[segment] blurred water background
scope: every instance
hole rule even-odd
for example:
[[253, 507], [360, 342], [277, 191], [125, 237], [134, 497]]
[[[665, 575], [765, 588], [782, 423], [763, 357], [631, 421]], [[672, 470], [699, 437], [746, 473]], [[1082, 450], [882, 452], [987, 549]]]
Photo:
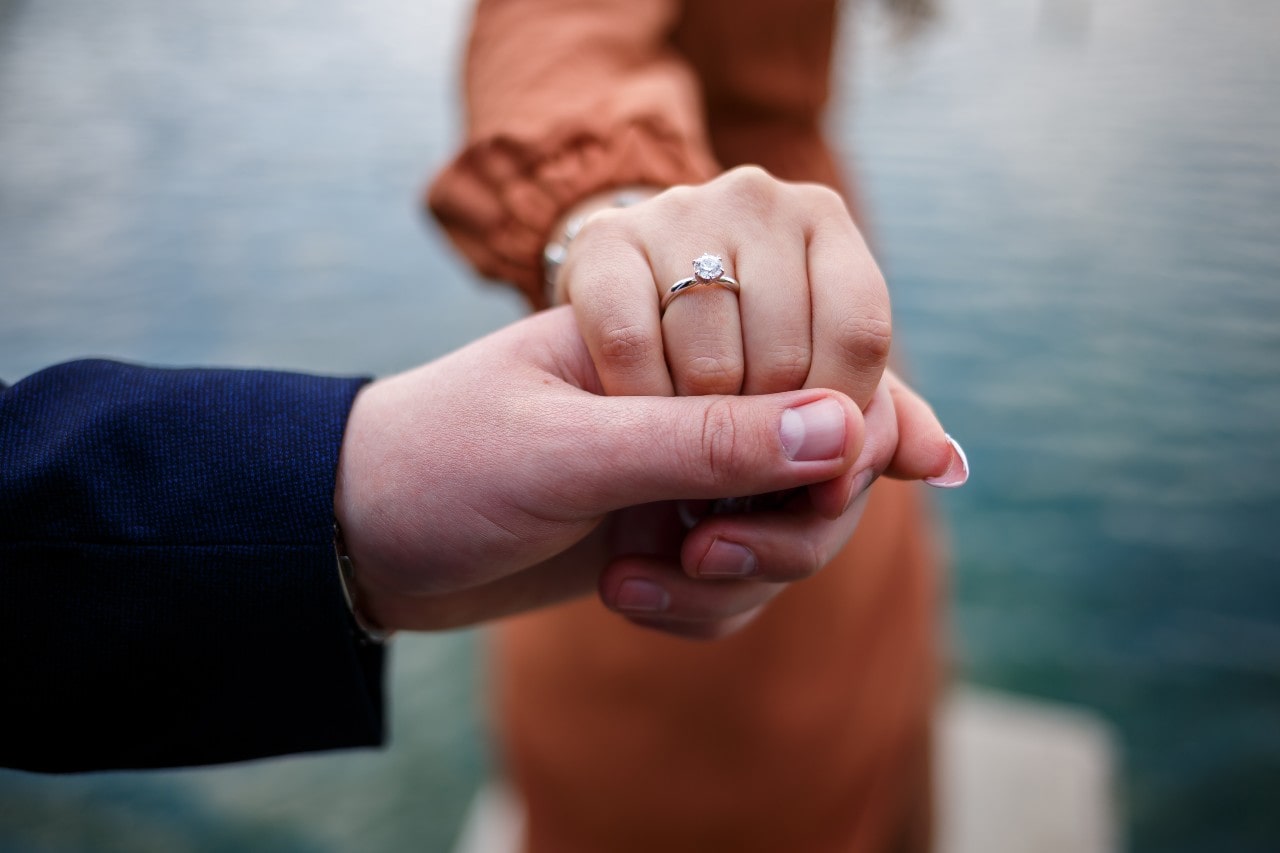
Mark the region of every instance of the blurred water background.
[[[943, 19], [927, 34], [900, 45], [873, 15], [845, 34], [836, 135], [859, 163], [912, 374], [971, 454], [973, 481], [943, 501], [956, 557], [951, 632], [958, 674], [976, 682], [1093, 707], [1119, 727], [1128, 841], [1136, 851], [1280, 850], [1280, 560], [1276, 559], [1280, 498], [1280, 5], [1266, 0], [946, 0]], [[521, 315], [520, 303], [502, 289], [479, 286], [417, 212], [418, 189], [457, 143], [456, 66], [467, 12], [462, 0], [113, 0], [0, 0], [0, 375], [12, 382], [47, 363], [95, 353], [154, 363], [268, 366], [340, 373], [387, 373], [433, 357]], [[479, 634], [398, 638], [393, 655], [393, 743], [383, 752], [293, 758], [219, 769], [56, 778], [0, 771], [0, 851], [448, 850], [466, 803], [489, 769], [480, 706]]]

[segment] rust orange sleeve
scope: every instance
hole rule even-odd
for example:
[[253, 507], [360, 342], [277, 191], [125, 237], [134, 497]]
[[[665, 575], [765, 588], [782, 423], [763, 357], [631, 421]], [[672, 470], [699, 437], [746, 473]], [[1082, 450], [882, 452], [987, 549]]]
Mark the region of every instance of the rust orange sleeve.
[[708, 142], [700, 85], [694, 71], [671, 44], [682, 6], [673, 0], [483, 0], [478, 4], [468, 47], [464, 75], [467, 110], [465, 146], [435, 179], [427, 194], [427, 205], [463, 255], [486, 277], [513, 283], [539, 308], [544, 304], [541, 255], [555, 221], [578, 200], [613, 187], [641, 184], [659, 186], [705, 181], [720, 171]]

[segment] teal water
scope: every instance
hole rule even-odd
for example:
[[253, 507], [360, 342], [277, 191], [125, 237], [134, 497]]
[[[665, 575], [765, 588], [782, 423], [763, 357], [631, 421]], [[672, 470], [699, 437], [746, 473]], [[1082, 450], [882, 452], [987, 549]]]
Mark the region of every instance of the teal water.
[[955, 551], [953, 635], [962, 672], [978, 681], [1092, 706], [1120, 727], [1126, 775], [1123, 797], [1133, 849], [1148, 851], [1280, 850], [1280, 569], [1280, 103], [1280, 6], [1260, 2], [952, 3], [947, 25], [904, 55], [875, 55], [857, 87], [859, 109], [845, 117], [845, 134], [863, 155], [896, 303], [895, 318], [921, 384], [970, 454], [976, 477], [962, 493], [947, 500]]
[[[846, 33], [837, 136], [858, 157], [911, 371], [972, 457], [974, 481], [943, 501], [956, 560], [951, 638], [960, 673], [979, 682], [1092, 707], [1116, 724], [1123, 743], [1122, 805], [1135, 851], [1280, 850], [1280, 561], [1275, 558], [1280, 492], [1280, 6], [1264, 1], [952, 0], [934, 31], [897, 47], [875, 23]], [[417, 214], [416, 191], [454, 145], [457, 101], [451, 82], [464, 15], [461, 1], [123, 0], [109, 4], [0, 0], [0, 375], [12, 380], [53, 361], [94, 353], [167, 364], [214, 363], [384, 374], [434, 356], [519, 316], [520, 305], [502, 290], [478, 286]], [[394, 741], [385, 752], [290, 759], [208, 770], [52, 779], [0, 771], [0, 850], [447, 850], [469, 796], [486, 772], [474, 633], [397, 640], [393, 665]]]

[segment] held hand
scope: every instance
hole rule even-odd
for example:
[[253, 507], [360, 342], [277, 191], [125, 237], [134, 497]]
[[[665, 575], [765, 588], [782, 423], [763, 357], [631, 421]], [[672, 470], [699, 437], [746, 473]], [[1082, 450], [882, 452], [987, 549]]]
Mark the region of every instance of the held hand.
[[[531, 317], [424, 367], [372, 384], [358, 396], [349, 419], [340, 460], [334, 512], [344, 530], [367, 615], [385, 627], [424, 629], [462, 624], [544, 604], [589, 589], [606, 565], [635, 545], [662, 555], [673, 545], [695, 575], [702, 555], [681, 544], [684, 532], [658, 521], [641, 528], [631, 522], [669, 501], [764, 493], [833, 480], [852, 468], [863, 446], [863, 416], [850, 398], [832, 391], [806, 390], [756, 397], [653, 398], [600, 396], [600, 382], [568, 308]], [[716, 623], [744, 609], [730, 587], [716, 591], [672, 586], [662, 612], [682, 615], [685, 623]], [[768, 572], [804, 560], [794, 553], [808, 542], [787, 543], [784, 534], [760, 549], [760, 563]], [[640, 530], [650, 542], [622, 542]], [[605, 590], [617, 605], [627, 590]]]
[[[664, 547], [631, 547], [604, 572], [599, 585], [604, 603], [639, 624], [686, 636], [714, 637], [742, 627], [789, 582], [805, 579], [822, 568], [847, 542], [859, 523], [871, 485], [879, 476], [922, 481], [939, 488], [957, 488], [966, 482], [970, 471], [962, 449], [945, 434], [930, 407], [891, 371], [886, 372], [865, 412], [865, 438], [859, 456], [846, 476], [800, 491], [777, 510], [705, 515], [712, 502], [686, 502], [680, 506], [682, 516], [700, 518], [686, 536], [668, 534]], [[640, 530], [632, 536], [653, 537], [653, 531], [678, 529], [673, 507], [650, 508], [648, 518], [614, 516]], [[663, 610], [648, 609], [666, 596]]]
[[[608, 395], [760, 394], [817, 387], [840, 389], [865, 409], [879, 384], [891, 343], [889, 297], [881, 274], [840, 196], [820, 185], [782, 182], [756, 167], [742, 167], [701, 186], [673, 188], [632, 207], [599, 211], [587, 219], [571, 244], [557, 280], [557, 300], [572, 303], [603, 386]], [[698, 279], [690, 264], [705, 253], [721, 257], [725, 275], [741, 283], [737, 295], [713, 269], [704, 269], [710, 284]], [[667, 295], [675, 283], [693, 278], [678, 295]]]

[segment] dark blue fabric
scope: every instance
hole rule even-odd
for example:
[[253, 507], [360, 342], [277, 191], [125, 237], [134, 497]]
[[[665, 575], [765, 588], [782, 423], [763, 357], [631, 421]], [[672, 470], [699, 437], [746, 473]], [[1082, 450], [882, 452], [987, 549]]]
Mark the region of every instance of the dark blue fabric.
[[82, 361], [52, 367], [0, 391], [0, 765], [52, 772], [215, 763], [288, 753], [380, 744], [383, 738], [382, 647], [361, 641], [343, 601], [332, 546], [332, 500], [339, 449], [351, 402], [364, 381], [262, 371], [153, 369], [105, 361]]

